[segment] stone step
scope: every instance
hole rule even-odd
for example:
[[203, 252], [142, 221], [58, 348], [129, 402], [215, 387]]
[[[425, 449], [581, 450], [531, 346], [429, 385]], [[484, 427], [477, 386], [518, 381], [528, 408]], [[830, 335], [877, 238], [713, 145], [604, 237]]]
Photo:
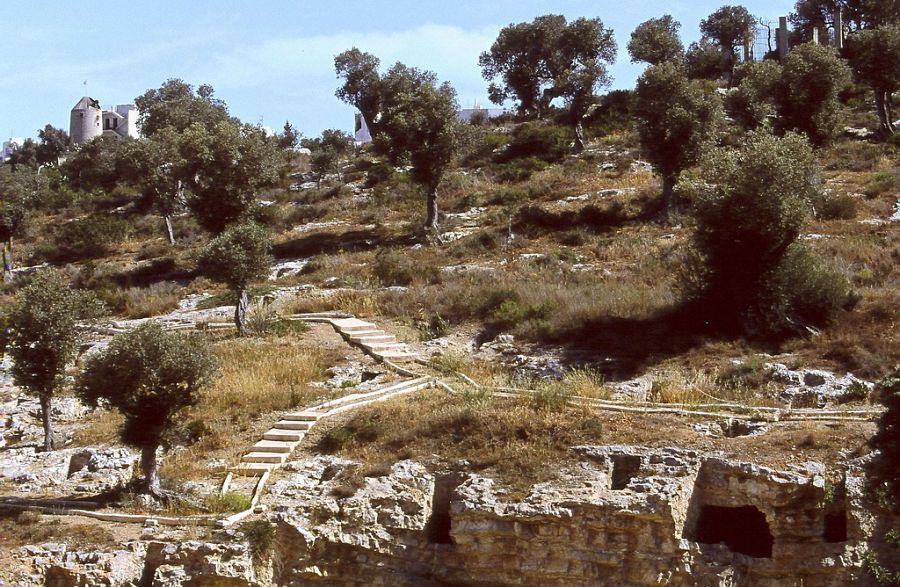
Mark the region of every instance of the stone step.
[[297, 442], [301, 441], [305, 435], [305, 432], [296, 430], [276, 428], [276, 427], [264, 433], [263, 440]]
[[376, 352], [377, 355], [382, 358], [392, 360], [414, 360], [420, 357], [416, 353], [401, 351], [385, 351], [383, 352]]
[[350, 337], [350, 341], [357, 344], [375, 343], [396, 342], [396, 338], [394, 336], [385, 334], [372, 335], [368, 335], [359, 336], [355, 335]]
[[311, 429], [315, 421], [302, 421], [285, 419], [277, 422], [273, 427], [276, 429], [291, 431], [305, 431]]
[[376, 353], [380, 351], [395, 351], [406, 350], [406, 345], [401, 342], [367, 342], [360, 345], [365, 349]]
[[260, 440], [252, 448], [254, 451], [261, 452], [282, 453], [289, 454], [296, 448], [298, 441], [265, 440], [264, 440]]
[[266, 472], [270, 472], [278, 466], [274, 464], [251, 462], [240, 463], [235, 469], [235, 473], [250, 476], [259, 476]]
[[282, 416], [282, 420], [299, 421], [306, 421], [313, 422], [317, 420], [320, 416], [318, 412], [310, 410], [306, 410], [304, 411], [287, 413]]
[[266, 463], [278, 465], [282, 464], [288, 457], [288, 453], [278, 453], [257, 451], [259, 452], [251, 452], [244, 455], [241, 460], [244, 463]]
[[340, 319], [332, 321], [332, 323], [337, 329], [343, 333], [362, 332], [378, 330], [377, 326], [371, 323], [356, 319]]

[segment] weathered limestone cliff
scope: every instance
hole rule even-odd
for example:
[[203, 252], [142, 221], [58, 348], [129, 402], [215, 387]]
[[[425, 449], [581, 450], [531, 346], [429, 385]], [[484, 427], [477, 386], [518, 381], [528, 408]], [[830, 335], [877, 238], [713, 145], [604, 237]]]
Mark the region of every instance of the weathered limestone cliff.
[[235, 532], [217, 533], [218, 543], [149, 541], [93, 560], [111, 572], [92, 571], [72, 553], [47, 561], [47, 585], [381, 585], [388, 586], [487, 585], [759, 586], [868, 584], [871, 579], [860, 564], [866, 549], [880, 550], [879, 538], [900, 520], [875, 511], [863, 497], [862, 463], [850, 463], [846, 477], [837, 483], [827, 482], [824, 467], [813, 462], [784, 472], [676, 448], [654, 449], [624, 446], [588, 446], [574, 448], [582, 458], [555, 481], [534, 486], [527, 498], [516, 500], [487, 477], [461, 472], [430, 473], [424, 465], [406, 460], [366, 477], [358, 464], [329, 457], [291, 462], [266, 498], [267, 518], [276, 525], [275, 547], [256, 561]]

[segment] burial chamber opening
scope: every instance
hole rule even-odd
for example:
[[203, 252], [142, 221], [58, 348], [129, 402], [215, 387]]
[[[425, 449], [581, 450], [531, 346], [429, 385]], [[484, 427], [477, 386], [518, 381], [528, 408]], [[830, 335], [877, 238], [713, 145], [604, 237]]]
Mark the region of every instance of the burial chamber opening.
[[462, 482], [464, 478], [458, 474], [436, 475], [432, 500], [432, 511], [426, 523], [425, 530], [429, 542], [433, 544], [452, 544], [451, 529], [452, 525], [451, 516], [451, 502], [453, 493]]
[[718, 544], [723, 543], [732, 551], [756, 558], [771, 558], [774, 540], [764, 514], [753, 506], [727, 507], [703, 505], [698, 517], [694, 539], [698, 542], [706, 544]]
[[641, 457], [638, 455], [614, 455], [612, 458], [613, 466], [611, 478], [611, 490], [622, 490], [626, 488], [634, 476], [639, 472], [641, 465]]

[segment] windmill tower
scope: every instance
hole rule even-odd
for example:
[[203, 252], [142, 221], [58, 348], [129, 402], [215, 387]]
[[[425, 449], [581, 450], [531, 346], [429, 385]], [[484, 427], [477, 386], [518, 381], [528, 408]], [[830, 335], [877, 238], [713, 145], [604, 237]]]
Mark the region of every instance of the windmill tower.
[[98, 101], [85, 95], [72, 109], [70, 115], [70, 136], [74, 145], [83, 144], [102, 134], [102, 110]]

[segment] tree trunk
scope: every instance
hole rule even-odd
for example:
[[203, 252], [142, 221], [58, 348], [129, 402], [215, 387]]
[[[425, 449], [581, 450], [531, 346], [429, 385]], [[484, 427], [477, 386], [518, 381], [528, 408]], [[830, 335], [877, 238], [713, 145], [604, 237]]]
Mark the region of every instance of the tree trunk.
[[175, 239], [173, 227], [170, 214], [164, 214], [163, 217], [165, 225], [166, 233], [168, 240], [169, 244], [174, 246], [176, 242]]
[[51, 404], [51, 395], [47, 393], [42, 393], [39, 398], [40, 402], [42, 422], [44, 433], [44, 450], [48, 452], [52, 450], [52, 426], [50, 414]]
[[249, 304], [248, 292], [246, 288], [241, 288], [238, 292], [238, 298], [235, 310], [234, 318], [238, 333], [240, 336], [244, 336], [246, 332], [246, 315]]
[[893, 130], [891, 122], [888, 102], [886, 99], [886, 93], [879, 89], [875, 91], [875, 103], [877, 112], [879, 119], [880, 127], [883, 132], [892, 133]]
[[12, 281], [13, 276], [12, 271], [14, 267], [13, 259], [12, 238], [10, 238], [4, 244], [2, 248], [2, 275], [3, 281], [7, 282]]
[[674, 225], [677, 221], [679, 214], [679, 208], [677, 198], [674, 190], [677, 174], [667, 174], [663, 176], [663, 199], [664, 205], [663, 216], [663, 220], [666, 225]]
[[888, 129], [891, 134], [894, 134], [894, 109], [893, 96], [891, 91], [885, 91], [885, 100], [888, 122]]
[[141, 488], [144, 492], [158, 497], [161, 493], [157, 469], [158, 468], [157, 457], [157, 447], [155, 446], [146, 446], [141, 449], [141, 461], [140, 466], [144, 477], [141, 483]]
[[427, 216], [425, 224], [425, 228], [429, 230], [437, 228], [438, 224], [437, 181], [429, 187], [426, 204]]
[[582, 121], [580, 117], [576, 121], [574, 125], [574, 131], [575, 135], [574, 148], [575, 152], [582, 152], [585, 148], [586, 143], [585, 142], [584, 131]]

